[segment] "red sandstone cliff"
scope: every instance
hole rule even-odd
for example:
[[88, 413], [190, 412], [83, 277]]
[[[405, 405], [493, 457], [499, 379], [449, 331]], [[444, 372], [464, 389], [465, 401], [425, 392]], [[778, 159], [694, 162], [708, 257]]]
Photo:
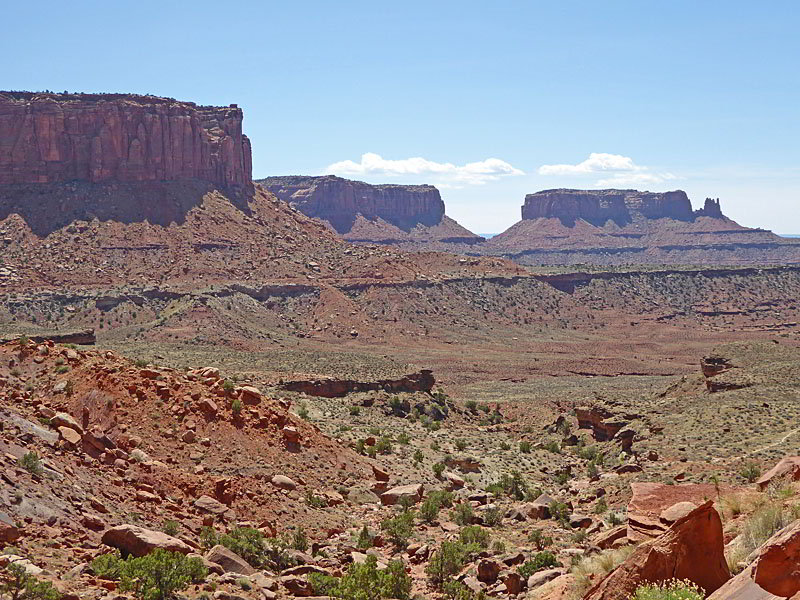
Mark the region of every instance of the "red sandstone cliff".
[[490, 239], [481, 249], [482, 253], [502, 255], [526, 265], [587, 263], [608, 265], [617, 264], [794, 264], [800, 262], [800, 243], [796, 240], [784, 239], [766, 230], [743, 227], [723, 214], [718, 200], [707, 198], [702, 209], [694, 210], [686, 193], [680, 190], [662, 193], [644, 192], [633, 190], [588, 190], [554, 189], [527, 195], [522, 210], [522, 219], [504, 232]]
[[271, 177], [259, 180], [259, 184], [306, 215], [326, 221], [343, 237], [351, 241], [364, 241], [386, 243], [443, 241], [447, 242], [472, 243], [483, 240], [444, 215], [445, 207], [438, 190], [432, 185], [373, 185], [329, 175], [320, 177], [306, 176]]
[[18, 92], [0, 92], [0, 184], [58, 183], [76, 180], [92, 182], [130, 182], [199, 179], [226, 188], [251, 186], [252, 173], [250, 141], [242, 132], [242, 111], [235, 104], [228, 107], [208, 107], [159, 97], [118, 94], [61, 94]]
[[685, 192], [679, 190], [662, 193], [642, 192], [634, 190], [581, 190], [557, 189], [537, 192], [526, 196], [522, 210], [522, 219], [558, 218], [565, 222], [573, 222], [577, 219], [582, 219], [596, 225], [602, 225], [610, 220], [622, 225], [641, 219], [669, 218], [682, 221], [691, 221], [695, 215], [690, 201]]

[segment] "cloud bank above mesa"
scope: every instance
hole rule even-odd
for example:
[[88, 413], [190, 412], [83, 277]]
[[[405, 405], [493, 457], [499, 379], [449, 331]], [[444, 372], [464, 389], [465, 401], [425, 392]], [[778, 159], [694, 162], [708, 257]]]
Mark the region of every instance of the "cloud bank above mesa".
[[587, 159], [577, 164], [552, 164], [539, 166], [538, 175], [574, 178], [604, 176], [594, 182], [595, 187], [615, 187], [629, 185], [656, 185], [678, 178], [669, 172], [657, 172], [647, 166], [637, 165], [631, 157], [621, 155], [605, 153], [591, 153]]
[[360, 162], [346, 160], [333, 163], [325, 169], [325, 173], [348, 177], [364, 177], [379, 176], [393, 178], [397, 177], [420, 176], [433, 179], [443, 187], [456, 187], [466, 185], [482, 185], [503, 177], [525, 175], [523, 171], [498, 158], [490, 158], [480, 161], [458, 165], [447, 162], [443, 163], [429, 160], [421, 157], [415, 157], [397, 160], [387, 159], [375, 153], [366, 153], [361, 156]]
[[[327, 166], [322, 173], [356, 178], [415, 179], [430, 181], [444, 188], [454, 188], [476, 185], [483, 185], [506, 177], [521, 176], [527, 173], [508, 162], [497, 158], [491, 158], [459, 165], [448, 162], [439, 162], [420, 157], [400, 159], [387, 159], [376, 153], [363, 153], [358, 163], [352, 160], [338, 161]], [[595, 180], [581, 185], [596, 187], [613, 187], [658, 185], [678, 178], [671, 173], [654, 170], [650, 167], [637, 164], [630, 156], [606, 153], [591, 153], [587, 159], [575, 164], [544, 164], [535, 171], [539, 176], [554, 177], [572, 182], [590, 179]]]

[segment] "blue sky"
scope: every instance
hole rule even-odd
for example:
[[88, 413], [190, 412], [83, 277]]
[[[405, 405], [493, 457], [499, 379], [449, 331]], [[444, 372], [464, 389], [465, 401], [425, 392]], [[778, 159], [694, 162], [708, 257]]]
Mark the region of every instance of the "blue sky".
[[796, 2], [681, 1], [525, 2], [416, 1], [394, 2], [156, 2], [32, 1], [3, 6], [5, 29], [0, 39], [0, 88], [151, 93], [207, 104], [237, 103], [245, 109], [245, 131], [253, 140], [254, 175], [338, 173], [372, 182], [431, 183], [440, 186], [450, 214], [475, 232], [499, 232], [517, 221], [524, 194], [547, 188], [615, 186], [654, 190], [685, 189], [697, 206], [706, 196], [721, 197], [724, 212], [743, 223], [784, 233], [800, 233], [800, 9]]

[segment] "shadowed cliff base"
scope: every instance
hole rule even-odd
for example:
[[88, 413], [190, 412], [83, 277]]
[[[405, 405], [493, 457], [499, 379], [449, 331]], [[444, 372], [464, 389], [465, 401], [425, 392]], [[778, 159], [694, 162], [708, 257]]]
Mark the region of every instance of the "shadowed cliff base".
[[[190, 210], [202, 205], [204, 196], [217, 188], [214, 184], [195, 180], [162, 182], [91, 183], [79, 181], [50, 184], [16, 184], [0, 185], [0, 222], [13, 214], [19, 215], [35, 235], [44, 237], [77, 221], [90, 221], [97, 219], [102, 222], [117, 222], [125, 224], [144, 223], [166, 227], [183, 224]], [[227, 190], [222, 192], [231, 204], [248, 216], [252, 215], [249, 203], [254, 194], [247, 190]]]

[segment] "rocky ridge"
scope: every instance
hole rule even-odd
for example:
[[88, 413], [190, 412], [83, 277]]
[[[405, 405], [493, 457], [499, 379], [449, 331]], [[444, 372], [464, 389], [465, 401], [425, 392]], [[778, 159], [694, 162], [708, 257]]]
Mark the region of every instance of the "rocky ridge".
[[429, 244], [437, 242], [447, 244], [477, 244], [484, 239], [470, 232], [445, 215], [445, 206], [437, 189], [430, 185], [374, 185], [330, 175], [316, 177], [296, 176], [270, 177], [257, 180], [259, 184], [304, 214], [327, 222], [340, 236], [349, 241], [394, 244]]
[[641, 192], [634, 190], [574, 190], [561, 189], [543, 191], [527, 195], [522, 210], [522, 219], [504, 232], [490, 239], [479, 249], [482, 254], [503, 255], [524, 265], [584, 263], [606, 265], [633, 264], [737, 265], [754, 264], [795, 264], [800, 262], [800, 243], [796, 240], [786, 239], [765, 230], [744, 227], [723, 215], [719, 200], [707, 198], [702, 209], [694, 210], [686, 193], [680, 190], [662, 193]]

